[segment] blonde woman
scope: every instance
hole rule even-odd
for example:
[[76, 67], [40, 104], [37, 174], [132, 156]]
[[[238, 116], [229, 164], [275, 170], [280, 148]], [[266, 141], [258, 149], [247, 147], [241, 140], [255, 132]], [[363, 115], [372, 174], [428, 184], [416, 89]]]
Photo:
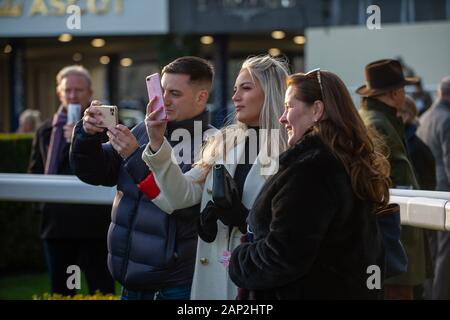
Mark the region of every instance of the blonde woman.
[[[237, 295], [237, 288], [230, 279], [228, 273], [228, 265], [230, 253], [241, 241], [241, 237], [246, 228], [245, 218], [261, 188], [270, 174], [274, 174], [277, 168], [278, 154], [287, 148], [287, 136], [285, 130], [280, 130], [280, 125], [277, 120], [283, 113], [284, 94], [286, 87], [285, 82], [289, 72], [286, 63], [267, 55], [248, 58], [243, 64], [235, 83], [233, 101], [236, 108], [235, 123], [226, 127], [208, 139], [198, 160], [190, 171], [183, 174], [180, 169], [171, 159], [172, 150], [164, 136], [166, 122], [155, 120], [159, 109], [146, 116], [146, 125], [150, 141], [142, 157], [152, 171], [159, 189], [157, 193], [153, 193], [153, 202], [166, 212], [171, 213], [178, 209], [201, 204], [201, 212], [198, 224], [200, 237], [197, 247], [197, 254], [191, 294], [191, 299], [235, 299]], [[234, 196], [232, 209], [225, 211], [215, 205], [212, 201], [212, 167], [221, 162], [235, 180], [239, 194]]]

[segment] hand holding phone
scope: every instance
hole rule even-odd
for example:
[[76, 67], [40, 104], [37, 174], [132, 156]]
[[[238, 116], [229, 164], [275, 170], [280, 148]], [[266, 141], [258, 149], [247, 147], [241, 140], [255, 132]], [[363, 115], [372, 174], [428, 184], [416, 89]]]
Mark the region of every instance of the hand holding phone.
[[159, 73], [155, 73], [146, 77], [146, 82], [149, 100], [150, 102], [154, 96], [155, 98], [156, 96], [156, 101], [154, 102], [152, 107], [152, 111], [154, 111], [162, 107], [162, 111], [158, 112], [157, 117], [155, 120], [166, 120], [167, 116], [164, 110], [164, 103], [161, 86], [160, 77]]
[[113, 105], [102, 105], [93, 107], [100, 111], [102, 123], [97, 126], [104, 128], [113, 127], [115, 127], [118, 123], [118, 110], [117, 106]]

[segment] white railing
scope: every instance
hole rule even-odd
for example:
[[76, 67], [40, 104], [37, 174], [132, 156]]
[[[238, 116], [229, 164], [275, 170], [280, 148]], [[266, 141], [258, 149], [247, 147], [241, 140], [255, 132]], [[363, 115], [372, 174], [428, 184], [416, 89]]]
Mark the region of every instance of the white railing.
[[[94, 186], [84, 183], [74, 176], [50, 175], [22, 174], [0, 174], [0, 200], [15, 201], [48, 202], [71, 203], [102, 204], [112, 204], [113, 199], [117, 189], [113, 187]], [[450, 192], [440, 192], [416, 190], [411, 190], [391, 189], [391, 202], [400, 203], [401, 216], [402, 224], [425, 228], [429, 229], [450, 231]]]
[[0, 173], [0, 200], [38, 202], [75, 203], [98, 204], [112, 204], [116, 189], [115, 187], [92, 186], [81, 181], [75, 176], [61, 175], [16, 174], [10, 174]]

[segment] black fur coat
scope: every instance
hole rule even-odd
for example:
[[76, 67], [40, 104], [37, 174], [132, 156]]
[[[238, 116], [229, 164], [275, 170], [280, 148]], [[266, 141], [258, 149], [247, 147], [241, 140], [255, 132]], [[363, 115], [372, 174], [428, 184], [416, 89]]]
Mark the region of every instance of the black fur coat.
[[236, 285], [250, 290], [250, 297], [256, 299], [378, 299], [381, 295], [381, 290], [375, 289], [369, 290], [366, 282], [373, 272], [367, 273], [367, 268], [371, 265], [380, 265], [382, 254], [381, 236], [377, 227], [373, 203], [359, 200], [352, 190], [350, 179], [343, 166], [317, 136], [309, 134], [298, 143], [280, 156], [280, 170], [265, 184], [248, 216], [249, 227], [255, 235], [252, 243], [242, 244], [233, 251], [230, 261], [229, 270], [231, 278]]

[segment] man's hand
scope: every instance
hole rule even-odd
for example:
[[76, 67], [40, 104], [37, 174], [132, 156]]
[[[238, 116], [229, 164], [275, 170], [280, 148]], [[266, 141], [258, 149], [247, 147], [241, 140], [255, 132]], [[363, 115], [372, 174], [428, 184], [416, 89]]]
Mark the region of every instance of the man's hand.
[[146, 114], [145, 119], [145, 123], [150, 143], [150, 148], [155, 152], [159, 150], [162, 144], [164, 139], [164, 135], [166, 128], [167, 124], [167, 120], [156, 120], [157, 114], [162, 111], [162, 106], [153, 112], [151, 111], [153, 106], [156, 101], [156, 97], [153, 97], [147, 106]]
[[73, 134], [73, 130], [75, 125], [75, 123], [69, 123], [71, 124], [66, 124], [63, 128], [64, 134], [64, 138], [65, 138], [67, 142], [71, 142]]
[[94, 108], [93, 107], [102, 105], [100, 101], [96, 100], [94, 100], [88, 108], [84, 111], [83, 122], [83, 128], [86, 133], [90, 135], [93, 135], [97, 133], [102, 133], [104, 130], [104, 128], [97, 126], [102, 124], [102, 118], [101, 113], [98, 109]]
[[124, 159], [131, 155], [139, 146], [137, 141], [135, 137], [127, 127], [120, 124], [115, 127], [108, 128], [107, 134], [109, 138], [110, 142], [113, 147], [119, 154]]

